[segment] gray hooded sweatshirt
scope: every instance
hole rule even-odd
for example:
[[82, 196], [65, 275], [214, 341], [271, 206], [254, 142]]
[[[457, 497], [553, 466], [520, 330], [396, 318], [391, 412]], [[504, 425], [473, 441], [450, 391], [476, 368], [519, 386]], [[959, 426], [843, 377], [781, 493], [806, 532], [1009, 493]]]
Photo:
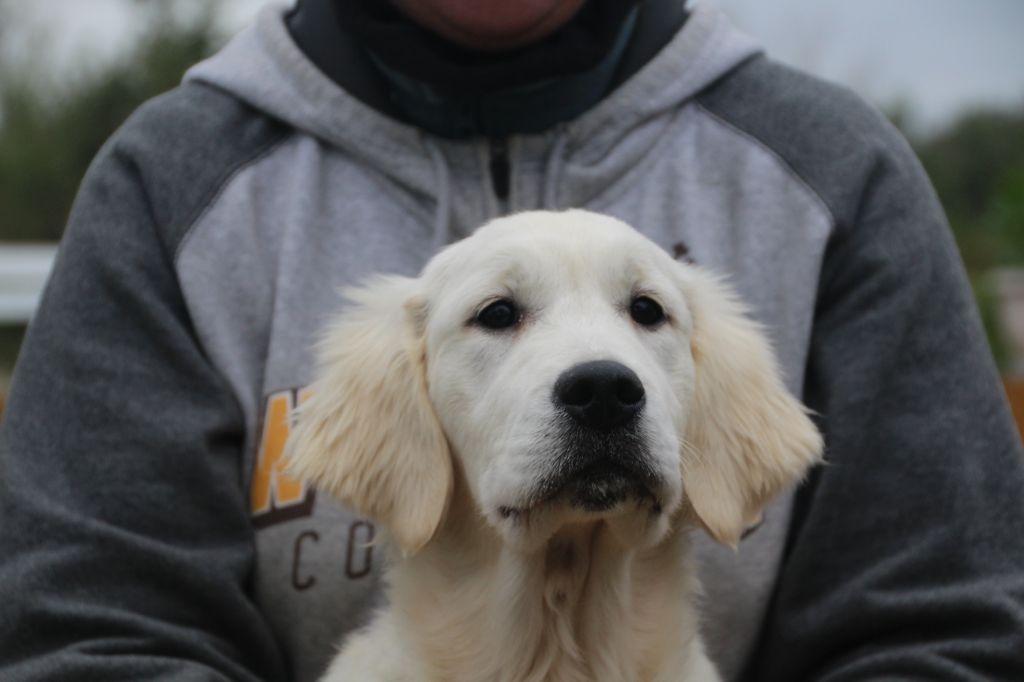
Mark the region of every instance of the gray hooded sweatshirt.
[[715, 10], [700, 5], [676, 37], [643, 68], [586, 113], [545, 133], [508, 138], [509, 194], [500, 198], [492, 188], [488, 140], [442, 140], [385, 117], [344, 92], [311, 64], [288, 36], [281, 10], [269, 10], [219, 54], [192, 69], [181, 87], [141, 108], [104, 148], [84, 180], [51, 281], [26, 342], [10, 395], [0, 468], [0, 679], [312, 680], [347, 633], [366, 622], [381, 599], [381, 550], [372, 544], [376, 527], [287, 475], [280, 461], [293, 410], [313, 376], [312, 346], [322, 326], [342, 305], [337, 289], [380, 271], [414, 276], [436, 250], [497, 215], [527, 209], [580, 207], [622, 218], [680, 259], [692, 259], [727, 276], [766, 327], [783, 366], [788, 387], [816, 410], [828, 444], [828, 462], [796, 492], [775, 502], [735, 551], [698, 540], [707, 648], [727, 679], [774, 680], [924, 679], [1024, 680], [1024, 460], [948, 229], [930, 185], [906, 145], [884, 120], [850, 94], [774, 63]]

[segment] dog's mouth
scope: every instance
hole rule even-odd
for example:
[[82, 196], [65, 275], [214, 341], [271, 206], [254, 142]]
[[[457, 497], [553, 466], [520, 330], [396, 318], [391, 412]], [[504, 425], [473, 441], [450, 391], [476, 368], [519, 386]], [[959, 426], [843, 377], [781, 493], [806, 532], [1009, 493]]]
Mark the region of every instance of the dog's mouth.
[[661, 488], [660, 479], [650, 465], [646, 447], [633, 435], [626, 438], [602, 438], [600, 442], [583, 442], [578, 438], [572, 439], [572, 445], [559, 460], [560, 464], [539, 484], [522, 506], [501, 506], [498, 511], [503, 518], [517, 518], [534, 509], [561, 504], [586, 513], [606, 512], [628, 501], [635, 501], [638, 506], [647, 507], [651, 514], [661, 514], [662, 506], [658, 492]]
[[640, 501], [649, 501], [655, 509], [660, 505], [652, 491], [651, 476], [647, 473], [608, 459], [601, 459], [582, 469], [578, 474], [567, 481], [554, 493], [553, 497], [564, 496], [572, 506], [589, 512], [599, 512], [606, 511], [629, 499]]
[[606, 512], [630, 500], [635, 501], [638, 507], [646, 506], [651, 514], [656, 515], [662, 513], [662, 504], [656, 492], [657, 481], [653, 474], [639, 467], [631, 467], [610, 459], [599, 459], [569, 474], [554, 477], [543, 484], [537, 494], [522, 506], [502, 506], [497, 510], [503, 518], [515, 520], [521, 518], [532, 510], [561, 503], [583, 512], [594, 513]]

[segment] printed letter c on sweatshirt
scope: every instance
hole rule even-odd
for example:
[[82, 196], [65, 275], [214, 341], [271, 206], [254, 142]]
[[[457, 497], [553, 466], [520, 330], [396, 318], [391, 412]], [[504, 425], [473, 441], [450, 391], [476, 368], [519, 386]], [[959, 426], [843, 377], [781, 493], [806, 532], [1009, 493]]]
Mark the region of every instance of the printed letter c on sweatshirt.
[[285, 469], [284, 450], [292, 425], [295, 407], [309, 395], [308, 390], [289, 389], [272, 394], [267, 398], [264, 410], [262, 426], [252, 479], [250, 497], [253, 523], [258, 529], [298, 518], [310, 516], [314, 501], [314, 490], [288, 474]]

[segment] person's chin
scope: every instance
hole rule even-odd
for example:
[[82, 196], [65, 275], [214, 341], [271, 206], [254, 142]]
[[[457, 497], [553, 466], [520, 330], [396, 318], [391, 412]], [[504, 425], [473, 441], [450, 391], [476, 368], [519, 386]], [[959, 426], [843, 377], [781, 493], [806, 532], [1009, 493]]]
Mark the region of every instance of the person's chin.
[[518, 48], [543, 39], [568, 22], [586, 0], [518, 0], [512, 3], [505, 0], [396, 0], [396, 6], [413, 20], [446, 39], [468, 48], [489, 51], [500, 51]]

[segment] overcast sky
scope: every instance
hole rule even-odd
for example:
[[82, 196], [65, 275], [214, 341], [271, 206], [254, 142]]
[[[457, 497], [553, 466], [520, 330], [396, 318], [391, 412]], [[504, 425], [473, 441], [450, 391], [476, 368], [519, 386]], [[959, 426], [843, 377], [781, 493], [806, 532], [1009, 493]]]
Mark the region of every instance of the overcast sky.
[[[1024, 0], [699, 0], [723, 6], [740, 26], [764, 43], [772, 55], [830, 79], [846, 83], [877, 104], [887, 106], [899, 101], [909, 104], [923, 126], [933, 129], [950, 121], [961, 109], [988, 105], [1024, 107]], [[130, 1], [120, 0], [35, 0], [13, 3], [13, 9], [37, 22], [51, 22], [48, 41], [59, 68], [75, 68], [82, 63], [82, 50], [92, 51], [94, 59], [113, 58], [138, 22]], [[248, 23], [263, 4], [287, 4], [279, 0], [228, 0], [222, 20], [226, 31], [233, 32]]]
[[988, 105], [1024, 107], [1024, 0], [718, 0], [747, 31], [761, 39], [775, 56], [836, 81], [845, 82], [883, 106], [902, 99], [913, 106], [927, 124], [943, 123], [962, 108]]

